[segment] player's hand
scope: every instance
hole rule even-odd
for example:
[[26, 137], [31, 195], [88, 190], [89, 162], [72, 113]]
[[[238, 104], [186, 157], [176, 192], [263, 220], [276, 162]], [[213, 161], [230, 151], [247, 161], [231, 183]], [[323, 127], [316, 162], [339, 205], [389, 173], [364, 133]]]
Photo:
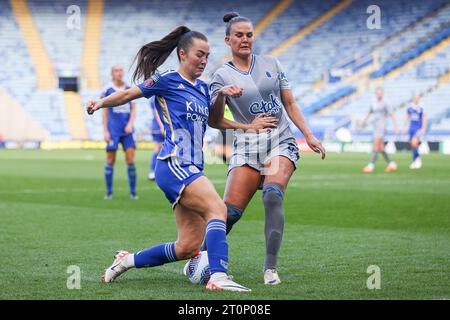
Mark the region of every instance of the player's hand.
[[111, 138], [109, 131], [105, 131], [104, 134], [104, 139], [107, 144], [109, 144], [109, 142]]
[[228, 85], [223, 87], [219, 90], [219, 94], [220, 94], [226, 97], [238, 98], [242, 96], [243, 92], [243, 88], [236, 85]]
[[249, 126], [248, 130], [254, 130], [258, 132], [261, 131], [270, 131], [270, 128], [274, 128], [277, 126], [278, 120], [276, 117], [268, 116], [264, 113], [261, 113], [256, 116], [253, 120]]
[[133, 128], [131, 124], [128, 124], [125, 128], [125, 133], [127, 134], [131, 134], [133, 132]]
[[103, 104], [103, 100], [101, 99], [97, 100], [90, 100], [87, 105], [87, 113], [91, 115], [96, 111], [101, 108], [102, 108]]
[[319, 153], [321, 154], [321, 158], [322, 160], [325, 159], [326, 155], [326, 151], [324, 147], [323, 147], [321, 143], [317, 138], [313, 136], [310, 136], [306, 138], [306, 142], [311, 149], [312, 150], [317, 153]]

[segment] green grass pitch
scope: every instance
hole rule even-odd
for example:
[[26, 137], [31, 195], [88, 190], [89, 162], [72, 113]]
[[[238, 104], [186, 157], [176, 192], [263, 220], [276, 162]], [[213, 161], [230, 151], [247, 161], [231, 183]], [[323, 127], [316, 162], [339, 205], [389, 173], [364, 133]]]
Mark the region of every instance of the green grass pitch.
[[[255, 196], [243, 218], [229, 236], [230, 270], [237, 281], [254, 289], [250, 294], [206, 291], [204, 287], [190, 284], [181, 273], [184, 261], [149, 269], [131, 270], [114, 283], [107, 285], [101, 283], [102, 270], [110, 264], [116, 249], [135, 251], [163, 242], [176, 240], [176, 229], [170, 206], [156, 184], [146, 181], [150, 151], [138, 150], [137, 155], [139, 201], [131, 201], [128, 197], [125, 165], [120, 152], [115, 170], [115, 192], [113, 201], [104, 201], [103, 151], [22, 151], [2, 150], [0, 154], [0, 242], [1, 248], [0, 299], [450, 299], [450, 157], [437, 154], [423, 156], [424, 169], [413, 171], [408, 169], [410, 154], [401, 153], [394, 156], [400, 169], [394, 174], [384, 174], [384, 162], [380, 159], [375, 173], [367, 175], [360, 172], [370, 156], [366, 154], [329, 154], [324, 162], [317, 155], [307, 154], [302, 157], [285, 196], [286, 222], [284, 240], [279, 259], [279, 271], [283, 284], [269, 288], [262, 284], [262, 267], [264, 255], [264, 214], [260, 191]], [[226, 176], [226, 166], [208, 164], [205, 172], [222, 195]], [[368, 265], [377, 265], [381, 271], [381, 289], [371, 291], [366, 286]], [[69, 265], [78, 265], [81, 270], [81, 289], [69, 290], [66, 285]]]

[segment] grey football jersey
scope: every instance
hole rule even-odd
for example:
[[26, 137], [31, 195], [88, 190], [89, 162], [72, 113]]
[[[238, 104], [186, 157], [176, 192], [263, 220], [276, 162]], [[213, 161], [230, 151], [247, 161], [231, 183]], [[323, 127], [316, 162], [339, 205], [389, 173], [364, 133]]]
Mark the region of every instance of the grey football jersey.
[[281, 99], [281, 89], [291, 89], [290, 84], [279, 62], [276, 58], [270, 56], [252, 55], [252, 61], [248, 72], [243, 72], [235, 67], [231, 61], [220, 67], [214, 74], [210, 85], [211, 101], [214, 102], [218, 95], [218, 91], [224, 86], [234, 84], [243, 88], [243, 95], [238, 98], [227, 97], [226, 101], [234, 118], [235, 121], [248, 124], [252, 122], [257, 115], [261, 113], [265, 113], [278, 119], [277, 129], [280, 141], [293, 136]]
[[387, 123], [387, 121], [389, 117], [392, 112], [390, 105], [385, 101], [383, 100], [379, 101], [378, 98], [371, 103], [369, 110], [369, 114], [370, 113], [372, 117], [371, 121], [374, 127], [385, 127]]

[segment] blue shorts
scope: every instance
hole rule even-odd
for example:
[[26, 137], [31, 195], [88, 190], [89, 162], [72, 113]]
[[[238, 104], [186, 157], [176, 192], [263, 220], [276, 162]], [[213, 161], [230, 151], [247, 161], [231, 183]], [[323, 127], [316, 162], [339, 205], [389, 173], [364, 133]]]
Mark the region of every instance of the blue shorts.
[[165, 138], [163, 134], [159, 131], [152, 131], [152, 138], [153, 142], [160, 143], [160, 144], [163, 143]]
[[195, 180], [203, 175], [203, 171], [201, 170], [193, 164], [180, 164], [178, 159], [174, 157], [163, 160], [158, 159], [156, 163], [155, 174], [157, 184], [171, 204], [173, 209], [175, 207], [179, 200], [185, 187]]
[[417, 138], [420, 140], [421, 136], [420, 138], [420, 129], [416, 129], [418, 130], [409, 130], [409, 139], [410, 141], [414, 138], [416, 137]]
[[121, 136], [113, 136], [112, 134], [109, 142], [106, 147], [107, 152], [108, 151], [116, 151], [118, 148], [119, 143], [121, 143], [124, 151], [130, 148], [136, 148], [135, 140], [134, 139], [132, 134], [127, 134], [129, 135]]

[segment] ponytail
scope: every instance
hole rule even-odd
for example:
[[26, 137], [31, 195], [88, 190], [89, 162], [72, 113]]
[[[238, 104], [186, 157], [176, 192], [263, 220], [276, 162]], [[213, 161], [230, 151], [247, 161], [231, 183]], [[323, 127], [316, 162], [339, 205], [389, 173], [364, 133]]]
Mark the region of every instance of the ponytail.
[[187, 26], [179, 26], [160, 40], [150, 42], [144, 45], [138, 52], [133, 62], [137, 62], [136, 68], [133, 74], [133, 82], [142, 77], [146, 79], [153, 75], [157, 68], [164, 63], [172, 52], [177, 47], [182, 36], [192, 31]]

